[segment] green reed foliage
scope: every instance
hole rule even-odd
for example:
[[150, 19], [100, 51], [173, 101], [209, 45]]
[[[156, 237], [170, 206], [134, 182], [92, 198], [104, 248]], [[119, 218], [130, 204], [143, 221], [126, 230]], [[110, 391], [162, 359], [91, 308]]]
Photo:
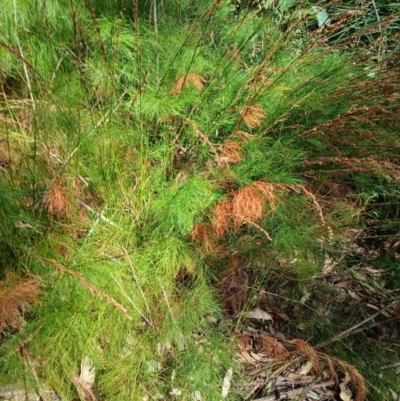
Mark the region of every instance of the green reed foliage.
[[[226, 370], [235, 365], [230, 333], [211, 324], [223, 314], [213, 283], [229, 268], [229, 258], [240, 254], [246, 268], [252, 262], [262, 270], [278, 270], [278, 264], [269, 267], [267, 260], [299, 258], [292, 275], [306, 280], [320, 268], [320, 248], [315, 240], [326, 235], [328, 223], [321, 221], [316, 203], [299, 186], [323, 181], [327, 163], [311, 167], [307, 162], [317, 157], [338, 156], [337, 142], [344, 142], [345, 133], [310, 135], [352, 108], [343, 88], [362, 79], [362, 69], [344, 52], [338, 51], [315, 39], [299, 38], [303, 21], [300, 13], [277, 21], [274, 14], [259, 16], [252, 12], [233, 15], [231, 6], [221, 2], [206, 2], [190, 11], [191, 2], [159, 4], [159, 24], [154, 31], [154, 18], [146, 4], [139, 2], [139, 11], [126, 2], [55, 1], [35, 2], [6, 0], [0, 12], [0, 74], [2, 85], [0, 136], [9, 149], [2, 157], [0, 208], [2, 219], [2, 272], [11, 267], [41, 278], [43, 298], [20, 333], [11, 333], [0, 345], [0, 383], [26, 378], [36, 390], [47, 385], [67, 400], [78, 396], [70, 376], [78, 374], [81, 360], [88, 355], [96, 368], [95, 392], [104, 400], [138, 400], [166, 397], [178, 391], [188, 398], [201, 394], [204, 399], [218, 399]], [[217, 238], [217, 256], [193, 241], [192, 234], [198, 223], [212, 223], [215, 206], [238, 190], [258, 181], [285, 186], [274, 214], [266, 203], [264, 216], [253, 226], [244, 225]], [[59, 187], [65, 207], [52, 214], [48, 199], [53, 187]], [[344, 214], [350, 225], [357, 210], [336, 209], [330, 213]], [[27, 368], [25, 357], [17, 352], [21, 340], [28, 351], [31, 368]], [[226, 151], [229, 141], [237, 143], [235, 158]], [[359, 171], [353, 168], [352, 182], [359, 191]]]

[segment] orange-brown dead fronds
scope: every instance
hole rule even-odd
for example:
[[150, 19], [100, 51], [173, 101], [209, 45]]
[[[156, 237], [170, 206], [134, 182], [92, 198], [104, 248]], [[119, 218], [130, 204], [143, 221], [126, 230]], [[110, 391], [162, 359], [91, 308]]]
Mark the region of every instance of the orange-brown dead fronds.
[[281, 203], [281, 199], [277, 196], [277, 192], [289, 189], [289, 187], [285, 185], [276, 183], [269, 183], [261, 181], [256, 181], [251, 184], [251, 186], [262, 194], [265, 201], [270, 207], [272, 212], [276, 212], [277, 203]]
[[175, 81], [173, 86], [170, 91], [171, 94], [175, 96], [180, 94], [185, 86], [186, 89], [187, 88], [191, 86], [195, 87], [199, 92], [203, 89], [205, 80], [202, 76], [194, 73], [189, 73], [185, 76], [183, 76], [179, 78]]
[[267, 336], [263, 335], [265, 336], [262, 336], [261, 341], [263, 349], [267, 354], [269, 356], [276, 360], [280, 360], [285, 358], [288, 356], [288, 352], [280, 341], [279, 340], [273, 337]]
[[229, 139], [228, 138], [218, 149], [218, 164], [238, 163], [242, 161], [242, 159], [239, 153], [241, 147], [241, 143], [240, 142]]
[[320, 375], [321, 371], [321, 368], [320, 363], [318, 358], [319, 356], [317, 352], [318, 351], [315, 351], [313, 347], [303, 340], [297, 338], [290, 341], [288, 342], [296, 347], [296, 352], [301, 356], [303, 356], [307, 358], [313, 365], [313, 369], [316, 375]]
[[264, 213], [265, 201], [261, 193], [255, 188], [251, 185], [250, 185], [235, 191], [231, 202], [232, 206], [232, 219], [234, 223], [234, 232], [244, 223], [248, 221], [257, 221], [261, 219]]
[[206, 252], [211, 252], [214, 247], [213, 237], [212, 232], [213, 231], [212, 226], [210, 223], [199, 223], [201, 224], [196, 224], [193, 229], [191, 235], [191, 240], [195, 242], [199, 243], [202, 245]]
[[67, 197], [67, 188], [59, 185], [55, 185], [47, 191], [44, 201], [47, 210], [49, 214], [57, 218], [61, 218], [67, 216], [71, 207], [71, 205]]
[[[253, 225], [259, 229], [261, 228], [257, 223], [266, 213], [265, 207], [268, 203], [272, 213], [275, 212], [277, 205], [281, 200], [277, 194], [278, 191], [288, 189], [285, 185], [268, 183], [258, 181], [237, 190], [231, 193], [231, 200], [226, 199], [218, 203], [212, 213], [213, 221], [213, 230], [216, 237], [222, 237], [227, 230], [234, 233], [244, 224], [248, 224]], [[266, 231], [262, 229], [263, 233], [271, 240], [270, 236]]]
[[213, 230], [216, 237], [222, 237], [227, 229], [231, 226], [232, 216], [232, 204], [228, 200], [224, 200], [219, 202], [215, 208], [212, 214], [213, 218]]
[[29, 311], [29, 304], [34, 304], [38, 302], [40, 293], [41, 293], [38, 281], [32, 278], [28, 278], [24, 279], [11, 272], [7, 272], [4, 281], [0, 281], [0, 337], [4, 335], [7, 330], [17, 331], [22, 327], [23, 321], [23, 314]]
[[337, 366], [344, 371], [345, 374], [349, 376], [350, 382], [356, 391], [355, 394], [354, 401], [363, 401], [365, 398], [367, 393], [365, 381], [363, 377], [354, 366], [342, 360], [332, 358]]
[[[290, 395], [300, 395], [308, 385], [316, 389], [326, 387], [335, 388], [335, 391], [343, 391], [348, 388], [352, 389], [354, 401], [364, 401], [366, 394], [365, 380], [354, 367], [346, 362], [319, 352], [306, 342], [298, 338], [291, 340], [282, 340], [263, 334], [245, 334], [238, 337], [238, 348], [240, 355], [240, 360], [246, 364], [247, 374], [252, 378], [261, 371], [277, 379], [276, 386], [284, 388], [287, 378], [298, 379], [299, 388], [292, 390]], [[267, 399], [274, 399], [272, 395]], [[318, 383], [324, 383], [323, 387]]]
[[260, 126], [262, 122], [262, 119], [265, 118], [266, 114], [265, 113], [260, 107], [256, 106], [244, 106], [241, 111], [240, 117], [251, 130]]
[[242, 312], [247, 301], [250, 288], [248, 275], [242, 267], [240, 258], [229, 257], [228, 261], [230, 268], [221, 275], [216, 286], [223, 296], [221, 300], [225, 310], [229, 313], [233, 313], [234, 314]]
[[243, 141], [245, 141], [254, 137], [254, 136], [245, 131], [241, 130], [239, 130], [234, 133], [239, 136]]
[[319, 159], [313, 160], [306, 160], [304, 164], [309, 170], [309, 172], [318, 171], [319, 166], [331, 165], [329, 172], [331, 176], [342, 173], [367, 173], [378, 174], [391, 177], [398, 180], [400, 179], [400, 167], [397, 160], [394, 161], [386, 160], [381, 157], [376, 159], [371, 157], [356, 158], [344, 157], [320, 157]]

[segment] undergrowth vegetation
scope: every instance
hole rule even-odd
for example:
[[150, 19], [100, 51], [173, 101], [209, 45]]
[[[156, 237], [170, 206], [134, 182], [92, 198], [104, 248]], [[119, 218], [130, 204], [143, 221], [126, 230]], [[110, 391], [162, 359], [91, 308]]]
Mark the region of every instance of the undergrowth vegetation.
[[[249, 391], [237, 351], [248, 334], [246, 315], [249, 310], [275, 308], [277, 325], [269, 328], [271, 336], [277, 333], [286, 340], [270, 354], [275, 359], [311, 357], [316, 375], [327, 365], [334, 386], [349, 387], [355, 399], [393, 399], [393, 393], [399, 393], [396, 324], [399, 315], [398, 286], [400, 279], [398, 267], [400, 113], [397, 9], [387, 6], [376, 24], [370, 21], [373, 9], [356, 4], [267, 1], [256, 7], [243, 1], [235, 6], [224, 1], [135, 2], [3, 0], [0, 12], [0, 197], [0, 397], [23, 391], [31, 399], [131, 400], [176, 399], [188, 400], [255, 399], [268, 390]], [[365, 319], [372, 324], [357, 337], [351, 335]], [[391, 346], [376, 347], [377, 341], [388, 341]], [[373, 321], [371, 310], [383, 312]], [[264, 339], [264, 347], [271, 347], [271, 340]]]

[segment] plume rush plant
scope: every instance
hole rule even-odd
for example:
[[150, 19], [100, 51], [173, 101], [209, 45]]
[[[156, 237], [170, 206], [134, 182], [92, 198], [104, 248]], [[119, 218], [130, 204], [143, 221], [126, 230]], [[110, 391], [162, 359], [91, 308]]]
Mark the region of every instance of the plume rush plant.
[[[324, 226], [325, 220], [316, 193], [292, 182], [299, 182], [294, 167], [299, 165], [309, 173], [321, 167], [310, 158], [299, 162], [289, 155], [298, 150], [285, 140], [289, 152], [280, 154], [282, 148], [270, 146], [273, 140], [314, 121], [311, 111], [309, 122], [304, 120], [303, 105], [309, 101], [311, 110], [319, 100], [317, 88], [332, 96], [325, 84], [336, 72], [325, 72], [324, 50], [315, 53], [300, 42], [290, 42], [302, 33], [287, 26], [284, 33], [273, 19], [254, 18], [250, 15], [226, 20], [226, 14], [217, 10], [223, 1], [218, 0], [193, 24], [193, 15], [187, 16], [194, 30], [169, 22], [169, 11], [177, 4], [153, 1], [165, 14], [155, 35], [139, 18], [139, 10], [145, 2], [135, 2], [133, 24], [125, 9], [117, 10], [121, 2], [104, 6], [100, 0], [90, 0], [81, 9], [79, 3], [71, 1], [71, 20], [54, 18], [63, 2], [45, 2], [31, 13], [32, 24], [20, 30], [20, 58], [28, 70], [21, 73], [22, 83], [35, 71], [26, 63], [44, 59], [33, 66], [49, 80], [36, 80], [29, 92], [39, 97], [43, 88], [54, 97], [60, 88], [73, 88], [55, 99], [60, 103], [52, 127], [38, 131], [38, 148], [44, 148], [55, 130], [60, 136], [51, 139], [62, 144], [61, 133], [72, 143], [80, 143], [62, 164], [53, 163], [58, 172], [44, 169], [37, 174], [40, 182], [58, 182], [50, 174], [83, 175], [109, 206], [119, 227], [101, 225], [104, 220], [85, 218], [81, 241], [69, 240], [70, 252], [46, 259], [48, 263], [62, 274], [62, 285], [49, 291], [67, 317], [56, 326], [51, 324], [51, 306], [42, 309], [40, 319], [54, 329], [33, 342], [48, 367], [49, 377], [66, 374], [40, 344], [49, 342], [58, 351], [56, 340], [69, 331], [71, 313], [64, 304], [65, 293], [78, 294], [83, 301], [89, 291], [92, 295], [90, 313], [81, 315], [78, 301], [73, 309], [76, 343], [61, 351], [70, 366], [87, 346], [86, 334], [93, 342], [92, 352], [102, 366], [98, 378], [103, 400], [145, 399], [135, 387], [151, 389], [149, 397], [164, 391], [168, 399], [168, 370], [173, 364], [204, 369], [194, 356], [186, 366], [177, 350], [169, 346], [172, 357], [162, 367], [163, 375], [151, 374], [142, 368], [144, 362], [154, 362], [153, 345], [175, 342], [190, 344], [193, 330], [204, 317], [221, 311], [213, 296], [215, 288], [200, 288], [199, 282], [210, 283], [202, 267], [204, 260], [187, 241], [187, 235], [202, 243], [207, 255], [221, 253], [231, 267], [219, 285], [230, 289], [231, 309], [239, 315], [247, 305], [252, 284], [245, 272], [248, 248], [237, 259], [226, 257], [228, 246], [247, 238], [265, 259], [265, 244], [272, 239], [264, 227], [272, 227], [272, 238], [278, 238], [276, 227], [291, 225], [279, 217], [289, 209], [289, 202], [301, 192], [308, 200], [299, 200], [300, 208], [307, 203], [303, 216], [317, 215]], [[51, 187], [43, 200], [44, 209], [56, 220], [68, 220], [72, 227], [84, 212], [74, 213], [73, 189], [59, 183]], [[334, 125], [313, 131], [314, 136], [332, 139], [331, 151], [348, 144], [346, 121], [339, 136]], [[281, 356], [295, 357], [294, 347], [317, 365], [318, 359], [307, 345], [291, 344], [292, 348], [281, 345]], [[0, 123], [34, 132], [32, 118], [4, 119], [0, 114]], [[342, 152], [331, 156], [330, 161], [359, 173], [349, 154]], [[233, 177], [232, 185], [225, 189], [224, 197], [210, 209], [217, 196], [214, 184]], [[128, 345], [138, 348], [125, 334], [132, 330], [148, 353], [127, 351]], [[261, 144], [258, 161], [253, 148], [244, 149], [250, 142], [245, 126]], [[25, 43], [26, 32], [46, 32], [47, 38]], [[142, 320], [159, 329], [150, 342], [145, 328], [136, 323]], [[173, 163], [173, 156], [179, 148], [188, 149], [181, 163]], [[115, 257], [122, 243], [127, 260], [124, 264]], [[219, 386], [218, 369], [210, 370], [214, 388]], [[88, 201], [83, 192], [77, 196], [94, 210], [95, 200]], [[100, 313], [107, 303], [113, 306], [117, 313]], [[109, 7], [115, 11], [115, 15], [98, 16]], [[122, 354], [125, 366], [122, 370], [115, 362]], [[256, 236], [246, 226], [255, 228], [264, 235]], [[35, 99], [39, 112], [47, 106]], [[67, 230], [54, 236], [58, 244]], [[36, 28], [36, 20], [44, 22], [44, 29]], [[206, 166], [210, 156], [215, 171]], [[34, 124], [48, 118], [45, 112]], [[69, 33], [56, 27], [59, 21]], [[34, 16], [39, 9], [46, 18]], [[50, 45], [40, 51], [41, 41]], [[276, 250], [277, 259], [287, 257]], [[127, 383], [125, 390], [114, 383]], [[248, 168], [233, 170], [248, 162]], [[62, 383], [67, 393], [71, 383]], [[394, 91], [388, 100], [397, 101]], [[285, 2], [295, 10], [297, 3]], [[203, 400], [217, 398], [202, 394]], [[38, 152], [35, 164], [44, 156]], [[197, 12], [206, 4], [199, 1]], [[12, 12], [13, 1], [6, 0]], [[206, 336], [210, 333], [208, 327], [203, 327]], [[158, 17], [155, 9], [149, 17]], [[182, 382], [189, 375], [183, 371]], [[355, 133], [357, 121], [351, 127]], [[69, 107], [64, 107], [64, 96]], [[197, 183], [191, 179], [201, 177]]]

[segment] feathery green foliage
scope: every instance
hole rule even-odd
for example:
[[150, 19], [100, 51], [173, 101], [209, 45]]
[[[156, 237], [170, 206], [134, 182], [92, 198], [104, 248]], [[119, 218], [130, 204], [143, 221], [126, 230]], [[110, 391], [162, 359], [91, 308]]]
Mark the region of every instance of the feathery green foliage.
[[[257, 282], [279, 287], [279, 279], [286, 274], [294, 282], [307, 283], [322, 269], [325, 253], [333, 249], [345, 226], [364, 227], [373, 220], [377, 227], [390, 217], [398, 225], [398, 115], [398, 69], [367, 70], [372, 65], [353, 58], [352, 52], [322, 30], [313, 36], [306, 25], [318, 15], [307, 6], [281, 1], [262, 12], [249, 9], [236, 15], [232, 6], [224, 2], [150, 2], [54, 1], [5, 0], [0, 11], [0, 78], [2, 94], [0, 100], [0, 279], [8, 269], [35, 276], [41, 282], [42, 300], [24, 319], [24, 326], [0, 339], [0, 385], [26, 383], [27, 392], [55, 391], [62, 400], [82, 398], [76, 383], [81, 363], [87, 355], [97, 369], [93, 392], [102, 400], [168, 399], [180, 394], [183, 399], [220, 399], [225, 372], [236, 365], [233, 328], [215, 324], [228, 310], [223, 279], [247, 269], [258, 275]], [[251, 302], [256, 290], [251, 288], [230, 312], [240, 314]], [[310, 328], [317, 326], [322, 340], [336, 330], [333, 324], [313, 322], [310, 314]], [[339, 187], [345, 195], [338, 199], [329, 194]], [[293, 297], [299, 296], [299, 284], [290, 285]], [[229, 392], [228, 399], [241, 399], [237, 390]], [[392, 258], [383, 269], [394, 270]]]

